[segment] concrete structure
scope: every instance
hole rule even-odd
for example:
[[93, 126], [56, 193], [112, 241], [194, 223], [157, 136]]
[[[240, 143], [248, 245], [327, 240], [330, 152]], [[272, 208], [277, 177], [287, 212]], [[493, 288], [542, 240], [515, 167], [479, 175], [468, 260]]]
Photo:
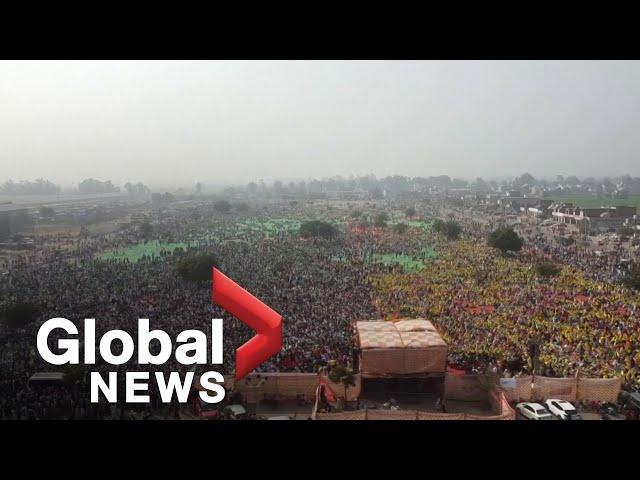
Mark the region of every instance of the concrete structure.
[[542, 198], [534, 197], [516, 196], [506, 195], [508, 196], [502, 197], [498, 200], [498, 204], [504, 207], [513, 209], [518, 210], [522, 208], [534, 207], [542, 202]]
[[569, 203], [562, 204], [554, 204], [549, 207], [553, 219], [558, 223], [563, 223], [576, 224], [582, 232], [589, 233], [600, 233], [618, 229], [636, 215], [636, 206], [624, 206], [589, 208], [581, 208]]
[[355, 323], [358, 346], [360, 350], [360, 372], [365, 378], [411, 376], [422, 376], [432, 374], [443, 375], [446, 369], [448, 347], [431, 322], [423, 319], [405, 319], [394, 322], [384, 321], [359, 321]]

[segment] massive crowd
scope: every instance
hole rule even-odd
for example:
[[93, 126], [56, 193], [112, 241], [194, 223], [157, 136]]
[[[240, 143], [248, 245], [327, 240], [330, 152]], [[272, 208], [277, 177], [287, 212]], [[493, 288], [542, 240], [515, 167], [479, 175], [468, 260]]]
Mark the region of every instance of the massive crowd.
[[[353, 320], [417, 316], [432, 319], [450, 344], [450, 365], [471, 371], [492, 368], [508, 376], [528, 371], [527, 344], [534, 336], [541, 344], [541, 366], [548, 375], [622, 376], [627, 387], [638, 386], [640, 378], [640, 324], [638, 296], [610, 281], [614, 271], [575, 249], [563, 249], [534, 234], [528, 240], [529, 250], [518, 258], [506, 258], [484, 245], [490, 225], [461, 219], [465, 232], [463, 240], [450, 241], [422, 226], [412, 226], [404, 234], [391, 229], [364, 225], [350, 216], [349, 208], [278, 205], [255, 214], [251, 229], [234, 215], [222, 216], [203, 204], [153, 214], [153, 239], [188, 243], [188, 249], [215, 253], [225, 273], [283, 315], [283, 352], [263, 364], [260, 371], [313, 372], [331, 360], [349, 364], [354, 357]], [[63, 414], [75, 418], [120, 418], [122, 414], [105, 402], [90, 405], [86, 385], [80, 378], [74, 388], [49, 387], [40, 391], [27, 387], [27, 380], [35, 371], [50, 370], [34, 349], [36, 331], [43, 320], [57, 315], [79, 323], [85, 318], [95, 318], [98, 333], [117, 328], [133, 332], [138, 318], [150, 318], [152, 327], [166, 330], [172, 338], [187, 328], [204, 329], [210, 318], [225, 317], [225, 360], [219, 371], [233, 372], [235, 349], [250, 337], [251, 331], [211, 303], [210, 284], [193, 284], [181, 278], [175, 266], [185, 251], [180, 249], [135, 261], [101, 260], [103, 252], [120, 249], [144, 241], [135, 225], [110, 234], [72, 240], [62, 237], [40, 248], [28, 258], [15, 258], [3, 266], [7, 271], [0, 286], [0, 297], [4, 303], [26, 299], [39, 305], [44, 317], [20, 330], [0, 327], [0, 418], [52, 418]], [[260, 229], [260, 223], [275, 218], [303, 219], [311, 216], [341, 223], [342, 234], [335, 240], [301, 239], [289, 225]], [[549, 255], [565, 265], [558, 278], [545, 281], [537, 277], [532, 265], [540, 255]], [[421, 271], [405, 272], [401, 266], [371, 261], [376, 254], [397, 253], [423, 263]], [[150, 383], [152, 403], [144, 408], [169, 415], [170, 408], [159, 404], [158, 393]], [[171, 361], [162, 367], [166, 371], [185, 371], [185, 367]], [[114, 367], [99, 364], [95, 369], [104, 372]], [[125, 368], [134, 371], [143, 367], [133, 363]]]
[[[27, 388], [27, 379], [36, 371], [51, 369], [34, 350], [36, 333], [41, 322], [51, 317], [63, 317], [79, 323], [85, 318], [95, 318], [98, 336], [110, 329], [121, 329], [133, 333], [138, 318], [149, 318], [153, 328], [164, 329], [173, 339], [182, 329], [205, 329], [211, 318], [226, 318], [224, 336], [224, 364], [216, 369], [224, 373], [233, 373], [235, 349], [251, 337], [249, 329], [211, 303], [211, 283], [195, 284], [182, 279], [175, 268], [184, 251], [179, 251], [133, 262], [99, 260], [100, 252], [107, 248], [118, 249], [140, 240], [133, 231], [125, 231], [118, 235], [79, 243], [72, 249], [54, 248], [46, 255], [41, 253], [27, 260], [18, 258], [8, 265], [8, 275], [0, 287], [0, 294], [5, 302], [27, 299], [40, 306], [45, 315], [22, 331], [3, 330], [0, 340], [3, 387], [0, 394], [0, 418], [46, 418], [61, 404], [73, 404], [78, 418], [114, 414], [107, 409], [97, 411], [86, 403], [86, 391], [75, 389], [73, 398], [66, 398], [70, 392], [49, 390], [41, 397], [55, 400], [32, 402], [33, 389]], [[193, 220], [189, 212], [178, 211], [157, 217], [154, 234], [170, 242], [174, 238], [192, 238], [190, 249], [216, 253], [220, 269], [283, 316], [283, 348], [280, 354], [264, 363], [259, 370], [313, 372], [333, 359], [346, 364], [352, 361], [354, 348], [350, 323], [354, 318], [371, 318], [375, 315], [370, 288], [365, 279], [363, 270], [352, 268], [351, 263], [333, 260], [352, 256], [348, 245], [319, 239], [302, 239], [286, 232], [263, 232], [237, 227], [237, 222], [221, 219], [206, 225], [199, 215]], [[171, 360], [161, 368], [165, 371], [186, 371], [185, 367]], [[91, 369], [105, 372], [114, 368], [99, 364]], [[132, 362], [125, 369], [134, 370], [142, 368]], [[150, 391], [152, 399], [157, 400], [158, 391]], [[51, 336], [52, 349], [59, 337]], [[192, 222], [180, 221], [186, 215]]]

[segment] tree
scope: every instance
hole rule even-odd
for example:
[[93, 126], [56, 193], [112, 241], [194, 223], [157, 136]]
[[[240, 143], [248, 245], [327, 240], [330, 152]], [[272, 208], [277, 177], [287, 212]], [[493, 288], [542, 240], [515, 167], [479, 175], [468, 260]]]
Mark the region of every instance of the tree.
[[355, 210], [351, 212], [351, 217], [354, 218], [359, 218], [362, 214], [363, 213], [359, 210]]
[[104, 182], [91, 178], [83, 180], [78, 186], [79, 193], [84, 194], [97, 194], [112, 193], [119, 192], [119, 188], [113, 185], [111, 181], [104, 181]]
[[417, 213], [415, 208], [413, 207], [408, 207], [404, 212], [406, 217], [411, 218], [415, 216], [416, 214]]
[[39, 210], [40, 215], [44, 218], [50, 219], [54, 217], [55, 216], [55, 212], [53, 208], [52, 207], [42, 206]]
[[623, 280], [623, 284], [629, 288], [640, 292], [640, 265], [636, 264], [628, 271]]
[[435, 232], [444, 234], [449, 240], [454, 240], [458, 239], [462, 231], [460, 225], [456, 222], [452, 220], [446, 221], [446, 222], [440, 219], [436, 219], [434, 222], [432, 227]]
[[11, 180], [6, 181], [4, 184], [0, 185], [0, 192], [2, 193], [14, 195], [26, 195], [30, 194], [45, 195], [50, 195], [60, 193], [60, 187], [47, 180], [39, 178], [34, 181], [21, 181], [16, 183]]
[[389, 219], [388, 215], [383, 212], [376, 215], [374, 220], [374, 224], [376, 227], [380, 227], [382, 228], [386, 227], [386, 223]]
[[541, 262], [535, 265], [535, 269], [537, 274], [542, 277], [548, 278], [557, 276], [561, 270], [558, 266], [550, 262]]
[[153, 232], [153, 227], [147, 220], [140, 225], [139, 229], [141, 234], [143, 238], [148, 239], [150, 238]]
[[394, 231], [399, 234], [404, 234], [407, 230], [408, 228], [406, 224], [404, 223], [398, 223], [393, 226]]
[[372, 198], [375, 199], [380, 199], [384, 198], [384, 193], [382, 189], [378, 187], [376, 187], [369, 192]]
[[529, 173], [525, 173], [518, 177], [513, 182], [514, 186], [520, 187], [526, 185], [532, 186], [536, 183], [536, 179], [530, 174]]
[[[580, 181], [577, 176], [573, 175], [572, 175], [565, 178], [565, 182], [570, 185], [575, 186], [579, 184], [581, 182]], [[607, 180], [608, 179], [605, 179], [605, 183]]]
[[560, 237], [559, 239], [559, 243], [564, 246], [567, 247], [575, 243], [575, 239], [572, 237]]
[[462, 230], [458, 223], [452, 221], [448, 221], [444, 223], [442, 233], [450, 240], [454, 240], [458, 239], [460, 234]]
[[32, 323], [34, 321], [40, 316], [40, 308], [36, 305], [30, 302], [17, 301], [19, 302], [6, 306], [0, 310], [0, 321], [9, 328], [14, 329], [21, 329]]
[[636, 231], [635, 229], [629, 226], [625, 225], [624, 225], [619, 228], [618, 232], [620, 235], [629, 236], [633, 236]]
[[328, 239], [334, 238], [338, 234], [336, 227], [327, 222], [315, 220], [302, 223], [299, 230], [299, 234], [304, 238], [316, 237], [320, 237]]
[[226, 214], [230, 212], [231, 208], [231, 204], [226, 200], [219, 200], [214, 203], [214, 209], [219, 212], [223, 214]]
[[346, 404], [347, 398], [347, 393], [348, 387], [355, 385], [354, 373], [352, 369], [343, 365], [336, 365], [332, 367], [328, 375], [330, 380], [335, 383], [339, 383], [343, 385], [344, 389], [344, 399]]
[[212, 279], [212, 268], [218, 266], [217, 258], [213, 254], [205, 253], [188, 256], [180, 260], [177, 266], [178, 273], [185, 280], [196, 283], [202, 283]]
[[140, 181], [135, 184], [128, 182], [124, 186], [124, 188], [127, 192], [129, 196], [134, 197], [138, 197], [150, 194], [150, 189]]
[[489, 190], [489, 186], [486, 181], [482, 178], [481, 177], [477, 177], [474, 182], [474, 184], [475, 188], [481, 191], [484, 191]]
[[523, 241], [515, 232], [511, 227], [500, 227], [492, 232], [489, 236], [488, 241], [489, 246], [499, 249], [504, 253], [511, 251], [517, 252], [523, 247]]
[[251, 195], [255, 195], [257, 193], [258, 189], [258, 185], [254, 182], [251, 182], [247, 184], [247, 190]]
[[159, 206], [167, 204], [173, 202], [175, 199], [174, 195], [168, 192], [163, 193], [165, 194], [155, 193], [151, 194], [151, 199], [154, 206]]

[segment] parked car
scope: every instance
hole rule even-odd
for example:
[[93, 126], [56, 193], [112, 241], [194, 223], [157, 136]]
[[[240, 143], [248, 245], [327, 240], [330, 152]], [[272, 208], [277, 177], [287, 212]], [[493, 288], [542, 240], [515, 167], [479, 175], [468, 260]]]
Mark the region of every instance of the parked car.
[[573, 404], [565, 400], [555, 399], [549, 399], [545, 401], [545, 404], [550, 413], [562, 420], [581, 420], [582, 418]]
[[640, 419], [640, 392], [629, 392], [622, 390], [620, 394], [621, 403], [624, 407], [630, 414], [630, 418], [636, 420]]
[[519, 413], [525, 418], [529, 420], [551, 420], [553, 417], [546, 408], [542, 405], [538, 403], [530, 402], [524, 402], [516, 405], [516, 411]]
[[609, 402], [600, 405], [598, 410], [601, 415], [603, 420], [624, 420], [624, 417], [620, 413], [615, 405]]

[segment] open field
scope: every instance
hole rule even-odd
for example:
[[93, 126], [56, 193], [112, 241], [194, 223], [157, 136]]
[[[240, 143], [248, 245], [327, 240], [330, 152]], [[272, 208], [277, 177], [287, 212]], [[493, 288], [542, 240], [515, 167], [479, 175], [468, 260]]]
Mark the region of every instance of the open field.
[[142, 243], [118, 250], [105, 254], [100, 257], [103, 260], [113, 260], [134, 262], [134, 263], [146, 257], [147, 258], [158, 256], [163, 252], [171, 252], [179, 247], [185, 249], [189, 246], [185, 243], [168, 243], [155, 240], [150, 242]]
[[548, 200], [552, 200], [558, 202], [570, 202], [578, 206], [588, 208], [606, 206], [635, 206], [640, 210], [640, 195], [630, 196], [626, 199], [615, 199], [603, 197], [598, 197], [589, 195], [580, 194], [576, 195], [556, 195], [547, 197], [543, 197]]

